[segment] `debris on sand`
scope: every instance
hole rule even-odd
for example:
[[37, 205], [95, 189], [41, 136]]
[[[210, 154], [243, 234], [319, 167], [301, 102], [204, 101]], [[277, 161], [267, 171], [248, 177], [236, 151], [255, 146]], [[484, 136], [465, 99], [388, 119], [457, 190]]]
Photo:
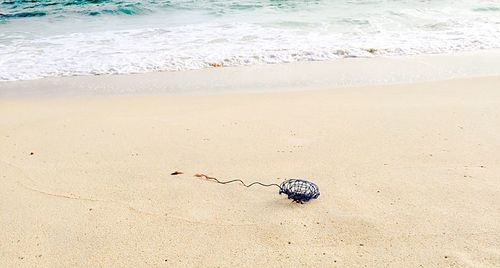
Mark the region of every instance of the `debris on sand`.
[[209, 66], [214, 67], [221, 67], [224, 65], [220, 63], [209, 63]]

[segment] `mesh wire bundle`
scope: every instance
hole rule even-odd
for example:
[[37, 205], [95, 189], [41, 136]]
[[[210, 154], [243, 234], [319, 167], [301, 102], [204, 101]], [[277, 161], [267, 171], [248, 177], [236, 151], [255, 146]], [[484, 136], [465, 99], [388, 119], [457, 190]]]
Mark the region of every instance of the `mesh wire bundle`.
[[280, 189], [278, 194], [286, 194], [288, 197], [288, 199], [291, 199], [296, 202], [301, 203], [311, 201], [309, 200], [318, 198], [320, 194], [319, 189], [317, 185], [311, 182], [305, 180], [297, 179], [292, 179], [284, 181], [279, 187]]
[[[279, 194], [286, 194], [290, 200], [291, 199], [295, 202], [303, 204], [304, 202], [308, 202], [312, 199], [317, 199], [320, 194], [318, 186], [314, 183], [310, 182], [306, 180], [298, 179], [290, 179], [283, 182], [280, 185], [272, 183], [270, 184], [264, 184], [260, 182], [255, 182], [248, 184], [241, 180], [237, 179], [226, 181], [221, 181], [217, 178], [208, 176], [204, 174], [195, 174], [194, 176], [214, 181], [220, 184], [227, 184], [235, 182], [239, 182], [244, 186], [248, 188], [254, 185], [259, 185], [264, 187], [268, 187], [275, 186], [279, 188]], [[170, 175], [184, 174], [181, 172], [175, 172]]]

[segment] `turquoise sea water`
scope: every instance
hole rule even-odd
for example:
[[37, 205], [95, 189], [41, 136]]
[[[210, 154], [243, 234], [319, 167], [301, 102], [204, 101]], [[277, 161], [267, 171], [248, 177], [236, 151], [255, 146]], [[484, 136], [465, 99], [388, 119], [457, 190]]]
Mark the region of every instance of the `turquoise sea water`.
[[232, 66], [318, 60], [329, 60], [346, 57], [368, 57], [390, 55], [405, 55], [467, 51], [500, 47], [500, 0], [308, 0], [257, 0], [253, 1], [219, 0], [206, 1], [184, 0], [129, 1], [93, 0], [45, 0], [40, 1], [0, 0], [0, 80], [22, 80], [53, 76], [148, 72], [153, 71], [176, 71], [205, 68], [214, 65]]

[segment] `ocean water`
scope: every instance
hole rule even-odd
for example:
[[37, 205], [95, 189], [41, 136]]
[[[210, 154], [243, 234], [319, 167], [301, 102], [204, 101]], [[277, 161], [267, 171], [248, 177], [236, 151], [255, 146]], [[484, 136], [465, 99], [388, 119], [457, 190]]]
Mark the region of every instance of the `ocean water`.
[[139, 73], [154, 71], [177, 71], [207, 68], [215, 66], [233, 66], [308, 61], [331, 60], [348, 57], [367, 57], [443, 53], [500, 48], [500, 0], [273, 0], [145, 0], [141, 1], [119, 0], [0, 0], [0, 81], [22, 80], [56, 76]]

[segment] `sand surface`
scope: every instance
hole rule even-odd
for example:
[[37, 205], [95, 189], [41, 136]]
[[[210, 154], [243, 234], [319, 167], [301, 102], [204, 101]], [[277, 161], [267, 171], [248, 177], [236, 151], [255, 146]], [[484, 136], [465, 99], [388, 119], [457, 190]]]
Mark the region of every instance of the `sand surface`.
[[[221, 266], [400, 267], [500, 267], [500, 76], [405, 85], [379, 86], [314, 91], [198, 96], [130, 96], [15, 98], [0, 98], [0, 266], [91, 267]], [[319, 184], [321, 197], [305, 205], [291, 203], [274, 188], [245, 188], [239, 185], [221, 185], [192, 177], [198, 171], [224, 179], [241, 178], [249, 182], [279, 183], [284, 178], [305, 177]], [[186, 175], [170, 176], [175, 170], [184, 171]]]

